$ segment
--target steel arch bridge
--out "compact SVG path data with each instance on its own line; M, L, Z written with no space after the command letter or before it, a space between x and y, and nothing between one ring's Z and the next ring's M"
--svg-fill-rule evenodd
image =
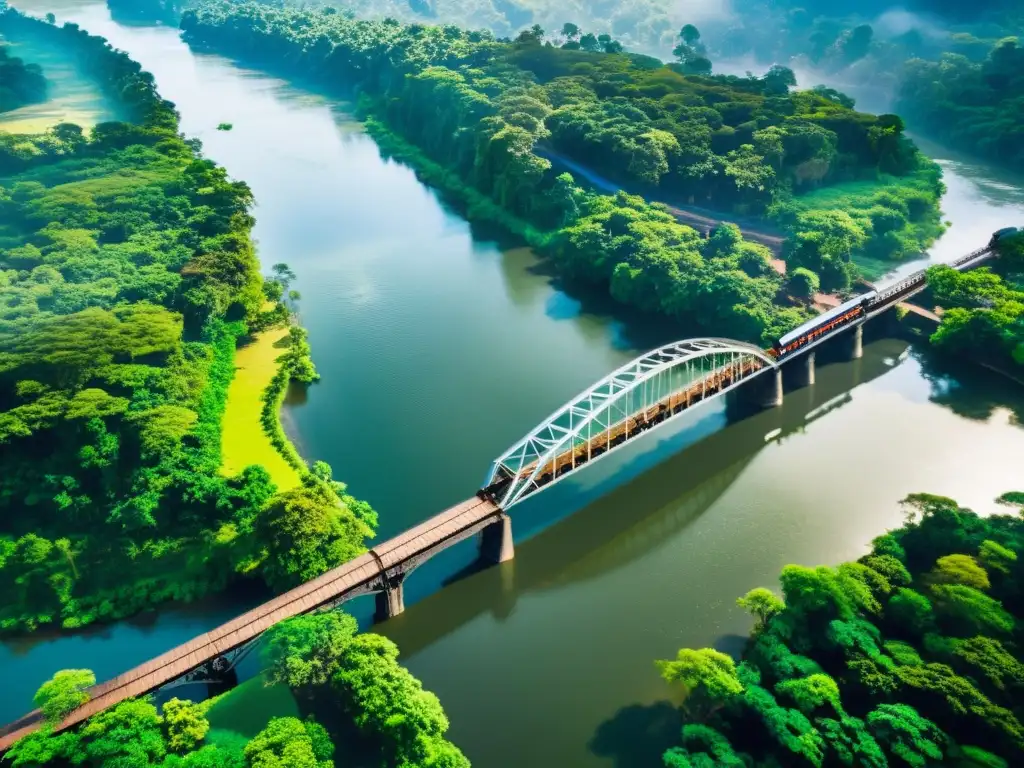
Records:
M768 369L778 368L778 363L765 351L753 345L723 338L700 338L676 342L647 353L624 365L578 395L547 418L530 433L511 447L494 462L482 491L506 510L528 495L557 481L684 411L721 394Z

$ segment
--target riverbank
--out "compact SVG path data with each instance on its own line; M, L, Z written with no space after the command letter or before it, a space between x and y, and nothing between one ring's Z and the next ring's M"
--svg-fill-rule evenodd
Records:
M380 106L373 99L363 98L356 113L363 122L367 134L371 136L384 157L396 160L409 166L416 174L417 178L457 204L468 220L499 226L512 235L520 237L531 247L542 248L549 244L556 233L543 231L499 205L463 180L456 173L429 158L421 149L406 139L393 129L382 119Z
M280 359L288 345L289 327L273 328L254 334L241 343L235 353L234 376L228 389L226 405L222 423L222 458L221 473L231 477L251 465L261 465L268 471L279 492L299 486L301 479L295 465L287 459L284 450L296 456L294 447L290 443L280 452L264 425L263 411L269 408L272 412L271 419L278 419L283 394L268 393L274 380L284 367Z

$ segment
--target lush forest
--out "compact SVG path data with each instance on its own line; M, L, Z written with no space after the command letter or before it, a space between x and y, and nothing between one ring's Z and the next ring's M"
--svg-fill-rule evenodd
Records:
M943 265L931 267L928 272L928 283L937 303L946 309L940 326L930 339L940 349L971 358L1019 376L1024 369L1024 235L1019 234L1013 237L1003 238L998 244L998 258L993 265L961 273Z
M10 46L0 41L0 113L12 110L25 105L45 101L47 94L47 83L40 67L35 64L27 64L17 57L11 55Z
M274 589L284 589L360 553L375 521L372 509L346 495L325 464L317 463L299 488L278 494L266 470L254 465L229 478L220 473L221 422L237 339L285 316L279 282L261 279L251 239L251 191L201 155L198 142L181 138L174 106L158 97L151 76L125 55L71 24L59 27L6 10L0 14L0 33L11 39L32 35L74 57L133 121L100 123L87 134L78 125L60 124L41 136L0 133L0 542L0 630L22 631L53 623L69 628L131 614L166 599L190 600L245 574L258 575ZM297 332L281 363L285 376L308 382L314 376L303 334Z
M939 61L911 60L906 64L896 106L925 133L950 145L979 154L1008 168L1024 172L1024 49L1016 37L1008 37L994 45L984 60L976 63L963 54L946 53Z
M293 618L271 628L262 640L263 685L286 687L297 702L301 717L275 717L250 740L211 724L233 725L230 716L219 713L241 689L201 703L172 699L158 707L148 698L127 700L88 720L84 725L54 735L49 727L18 741L6 754L14 768L71 765L194 768L329 768L334 765L370 768L469 768L469 761L445 736L449 723L438 699L397 662L398 649L389 639L373 634L358 634L355 619L339 610ZM88 700L87 688L95 679L89 670L63 670L39 689L35 702L53 724Z
M855 272L850 258L859 252L893 257L915 251L940 231L936 202L942 188L937 167L924 160L904 136L898 117L861 115L841 105L831 93L790 93L791 72L776 68L763 77L734 78L685 75L683 63L667 66L652 58L621 52L616 40L591 35L569 24L552 40L536 27L507 43L485 32L354 19L332 11L277 9L261 5L208 3L183 14L182 29L188 43L229 53L280 71L313 77L336 88L356 89L382 147L401 153L435 182L462 195L472 216L487 214L523 232L550 255L564 275L605 286L616 299L646 311L661 312L722 334L762 341L801 320L805 310L789 304L786 280L772 269L766 248L742 241L734 227L721 227L710 240L678 222L661 207L629 195L605 196L586 191L547 157L554 152L592 165L629 186L746 213L770 214L789 231L791 264L817 272L824 290L845 290Z
M781 571L782 598L761 587L737 600L755 618L756 624L740 663L714 649L681 649L675 659L657 662L663 678L685 690L681 744L664 753L664 765L674 768L765 766L861 766L875 768L945 764L977 768L1003 768L1018 764L1024 745L1024 729L1018 717L1024 673L1018 620L1024 619L1024 525L1020 514L1024 493L1008 493L1001 499L1014 513L983 518L946 497L915 493L904 500L908 523L875 539L870 554L835 568L788 565Z
M737 16L708 29L708 46L715 57L785 62L810 77L869 94L873 103L889 103L916 131L960 149L1021 169L1019 116L1024 92L1020 81L1021 55L1017 38L1024 26L1024 7L1009 0L962 3L949 0L919 0L897 4L886 0L864 3L807 3L795 1L736 0Z

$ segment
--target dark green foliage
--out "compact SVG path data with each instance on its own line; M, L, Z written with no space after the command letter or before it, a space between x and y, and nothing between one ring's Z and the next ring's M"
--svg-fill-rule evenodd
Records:
M336 672L342 649L356 633L358 628L355 619L339 610L293 618L277 624L268 631L262 653L265 675L269 683L283 683L295 691L328 683Z
M900 704L882 704L866 716L868 727L877 742L881 744L890 757L908 766L923 768L943 758L944 735L933 723L922 717L911 707Z
M885 610L885 615L894 632L904 636L919 637L934 627L934 614L932 604L926 596L914 590L901 588L896 593L889 602Z
M939 304L946 308L941 325L931 337L931 342L940 349L973 357L986 363L1017 370L1024 365L1024 292L1013 279L1005 279L986 267L961 273L945 266L935 266L928 269L928 282ZM1012 259L1001 260L996 265L1002 271L1011 271L1016 267Z
M253 534L255 546L261 551L262 561L260 568L263 578L273 587L282 591L307 581L365 552L364 539L373 535L372 529L343 504L332 488L315 476L308 475L302 486L274 496L256 519Z
M672 748L664 754L664 765L668 768L743 768L745 764L741 758L737 756L729 742L722 734L712 728L692 724L684 727L682 731L682 746Z
M9 46L0 41L0 113L15 109L24 105L44 101L47 96L47 83L40 67L34 64L27 64L20 59L11 55Z
M332 690L364 736L380 745L386 765L414 765L426 768L468 768L469 762L455 746L444 738L448 721L436 696L422 689L421 683L397 663L398 649L389 639L373 634L358 635L344 646L332 684Z
M981 517L941 495L915 494L904 500L909 512L907 524L876 539L871 554L835 568L786 566L780 575L786 604L751 638L734 678L740 692L730 688L719 709L701 712L701 735L665 753L666 766L714 765L710 757L720 747L725 760L739 757L747 765L872 766L929 766L941 763L982 768L1016 764L1024 750L1024 727L1019 720L1020 691L1024 689L1024 664L1020 657L1016 618L1024 613L1018 556L1024 548L1024 519L1017 515ZM679 658L694 659L699 652L682 649Z
M388 639L372 634L356 635L356 621L340 611L296 617L276 626L270 632L263 656L267 683L284 683L303 699L313 698L336 709L335 720L354 725L365 742L364 747L379 758L375 764L391 766L420 766L424 768L468 768L469 763L457 748L444 738L448 723L437 697L423 689L419 681L397 663L398 648ZM349 764L344 758L339 758L338 765Z

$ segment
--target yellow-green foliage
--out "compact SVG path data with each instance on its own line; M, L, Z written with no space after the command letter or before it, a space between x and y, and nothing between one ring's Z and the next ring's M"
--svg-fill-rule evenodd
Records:
M235 375L228 390L227 403L223 420L222 454L223 460L221 471L228 476L236 474L248 465L259 464L267 469L278 490L284 491L296 487L300 481L299 473L273 445L260 420L264 394L278 370L278 358L284 353L288 335L288 328L274 328L260 333L239 347L235 356Z

